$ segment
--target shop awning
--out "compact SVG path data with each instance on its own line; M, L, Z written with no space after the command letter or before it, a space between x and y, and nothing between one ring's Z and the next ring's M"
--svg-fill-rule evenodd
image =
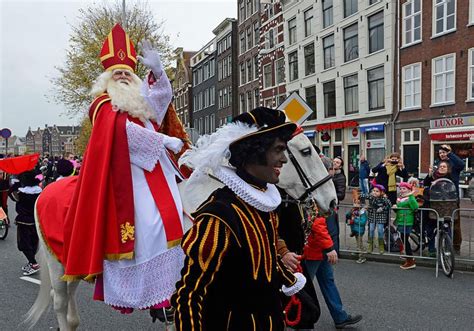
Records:
M378 123L361 124L359 127L361 132L367 132L380 131L384 131L385 122L380 122Z
M465 126L461 127L455 127L445 128L433 129L429 129L428 133L430 134L432 140L446 141L447 140L474 140L474 126Z

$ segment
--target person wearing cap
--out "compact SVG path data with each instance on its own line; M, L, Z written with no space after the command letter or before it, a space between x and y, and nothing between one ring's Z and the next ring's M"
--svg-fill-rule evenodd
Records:
M451 172L451 178L459 192L459 187L460 173L464 170L465 166L465 162L460 157L453 153L449 145L444 144L439 147L438 152L439 159L435 163L436 166L438 166L439 162L444 161L448 162Z
M260 107L234 118L232 122L222 127L209 137L199 140L195 148L183 155L182 160L194 165L194 171L189 180L188 185L195 181L209 181L208 172L224 184L223 188L215 190L193 215L195 223L184 236L182 246L186 256L181 280L176 284L176 292L171 299L175 310L175 324L177 330L285 330L283 308L279 298L280 290L289 297L304 287L306 280L301 273L291 273L283 264L276 248L278 220L276 209L281 204L281 195L276 187L282 166L288 161L285 155L286 145L296 128L295 124L286 122L284 112L267 108Z
M183 210L177 183L184 178L175 163L175 154L181 151L186 134L173 108L171 84L162 66L159 54L146 40L141 46L143 56L137 56L132 42L120 25L116 24L103 43L100 58L105 70L93 84L91 92L94 98L89 111L92 129L80 174L60 180L53 185L64 192L67 185L76 185L64 223L64 242L61 258L65 271L62 280L69 281L79 280L96 281L94 298L127 313L137 309L161 309L167 307L185 257L179 244L183 234ZM139 59L150 71L143 83L134 71ZM48 219L47 208L39 207L40 219Z
M393 207L396 211L396 217L395 221L405 249L405 254L408 256L400 268L406 270L416 268L416 264L411 247L409 237L414 223L415 213L419 206L413 194L413 189L410 183L404 182L399 183L400 195L397 199L396 203Z
M35 224L34 211L35 202L42 191L39 185L39 180L34 177L38 174L33 170L21 173L18 177L19 181L14 184L10 189L9 195L12 200L16 202L15 208L17 215L14 222L17 226L17 243L18 249L24 254L28 261L28 263L22 267L23 275L26 276L34 274L40 270L40 266L35 258L38 248L39 239Z
M374 234L375 230L377 227L379 251L381 255L385 252L384 237L384 227L390 214L391 203L386 196L384 187L379 184L375 184L373 187L370 195L362 193L360 194L361 203L365 203L366 198L369 202L368 213L369 230L368 241L367 253L373 253Z

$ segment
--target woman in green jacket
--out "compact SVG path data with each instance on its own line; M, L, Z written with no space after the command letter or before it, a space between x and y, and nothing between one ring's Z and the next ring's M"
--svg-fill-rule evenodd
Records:
M396 208L396 224L405 248L405 253L408 257L400 267L405 270L416 268L415 258L414 260L411 246L408 239L414 223L415 212L418 208L418 204L414 196L411 184L405 182L399 183L400 195L394 208Z

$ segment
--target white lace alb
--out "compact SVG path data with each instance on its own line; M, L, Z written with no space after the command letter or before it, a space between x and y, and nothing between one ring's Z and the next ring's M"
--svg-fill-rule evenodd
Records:
M131 163L136 165L144 170L151 171L153 170L160 157L164 155L165 148L163 142L164 138L162 134L147 129L127 120L126 128L128 145L129 145L130 159Z
M104 260L104 300L106 304L124 308L130 308L145 309L169 299L176 289L175 284L181 277L180 272L184 264L184 253L179 245L163 253L148 261L138 265L128 267L120 268L118 264L113 261Z
M153 85L149 85L146 79L144 81L141 88L141 94L147 102L151 108L155 111L157 122L160 125L167 111L168 107L172 100L172 88L169 80L165 72L163 70L159 78Z
M267 184L267 191L262 191L253 187L238 176L233 169L226 167L220 167L215 170L214 175L233 191L238 196L253 207L264 212L269 212L274 210L281 204L281 197L279 192L275 185L271 184Z
M25 186L27 187L22 187L18 188L18 191L23 193L26 194L38 194L42 192L42 189L38 186Z

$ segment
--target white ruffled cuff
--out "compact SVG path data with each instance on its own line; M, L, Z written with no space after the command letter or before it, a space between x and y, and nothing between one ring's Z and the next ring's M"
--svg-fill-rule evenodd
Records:
M153 84L149 86L147 79L144 80L141 90L141 94L146 101L149 105L154 111L157 119L157 123L161 125L162 120L166 114L168 107L172 100L173 93L171 84L164 70L163 70L159 78L157 77L158 80Z
M282 287L282 292L287 296L291 296L299 292L304 287L306 283L306 279L304 275L301 273L295 273L294 276L295 276L297 280L295 284L287 288L284 284Z
M164 135L147 129L127 120L126 129L131 163L143 169L151 172L154 168L159 159L163 154L165 149L164 142Z

